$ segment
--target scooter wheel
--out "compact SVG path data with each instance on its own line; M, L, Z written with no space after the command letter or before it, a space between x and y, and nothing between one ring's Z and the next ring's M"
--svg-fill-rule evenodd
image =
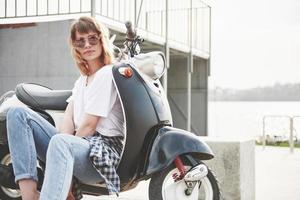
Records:
M21 200L21 194L19 190L11 189L0 185L0 199L3 200ZM8 146L4 145L0 145L0 163L4 165L9 165L11 162L10 154L9 153Z
M149 189L149 200L170 200L168 199L177 200L183 200L187 199L192 200L221 200L221 195L218 184L217 180L214 175L209 168L207 176L202 179L201 182L198 182L194 189L192 193L187 192L187 187L185 181L175 181L176 177L180 174L177 168L172 163L169 167L164 170L153 175L150 182ZM184 161L184 165L186 170L190 169L193 166L186 161ZM198 162L202 164L202 162Z

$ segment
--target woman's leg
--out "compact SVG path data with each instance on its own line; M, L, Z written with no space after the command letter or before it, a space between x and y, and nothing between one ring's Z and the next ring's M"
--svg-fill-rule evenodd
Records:
M7 122L8 140L11 157L15 176L15 181L19 183L20 188L23 199L33 199L33 195L37 193L36 189L37 175L37 155L41 160L45 161L46 153L49 141L51 137L57 133L57 130L48 122L35 112L28 108L19 107L9 108L7 115Z
M90 151L89 142L86 140L76 136L64 134L60 134L53 136L50 142L47 154L47 162L44 182L41 193L40 198L42 200L59 200L66 199L71 183L73 175L81 181L87 183L97 183L103 181L101 177L94 167L89 159L89 153Z
M22 200L38 200L39 198L39 194L37 190L37 185L36 181L35 181L31 179L22 179L17 183L19 183L19 187L21 192Z

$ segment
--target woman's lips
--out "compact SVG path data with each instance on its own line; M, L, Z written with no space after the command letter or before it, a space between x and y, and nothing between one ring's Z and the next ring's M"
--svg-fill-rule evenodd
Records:
M85 54L90 54L94 52L94 50L88 50L83 53L84 54L87 55Z

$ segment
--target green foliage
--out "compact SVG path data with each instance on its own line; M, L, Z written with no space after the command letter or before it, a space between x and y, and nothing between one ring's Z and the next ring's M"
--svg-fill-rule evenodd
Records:
M288 142L278 142L274 143L267 143L266 146L282 147L290 147ZM294 143L294 147L296 148L300 148L300 143ZM256 145L262 146L262 143L261 142L257 142L256 140L255 144L256 142Z

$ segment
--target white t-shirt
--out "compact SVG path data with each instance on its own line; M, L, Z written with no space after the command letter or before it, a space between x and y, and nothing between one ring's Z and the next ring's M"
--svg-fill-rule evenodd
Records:
M98 132L105 136L124 136L125 127L123 113L120 101L115 86L113 82L112 71L112 65L107 65L98 70L95 75L93 80L86 87L86 82L87 76L81 75L77 80L74 85L71 97L67 98L67 103L73 100L74 108L74 118L75 130L78 130L83 119L85 113L88 114L99 116L102 118L97 125L96 130Z

